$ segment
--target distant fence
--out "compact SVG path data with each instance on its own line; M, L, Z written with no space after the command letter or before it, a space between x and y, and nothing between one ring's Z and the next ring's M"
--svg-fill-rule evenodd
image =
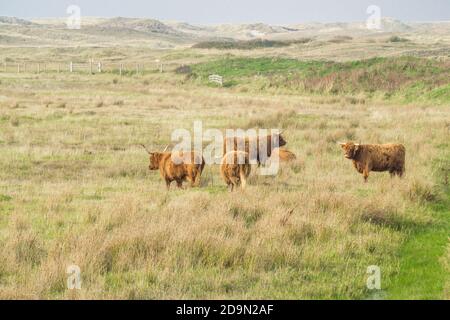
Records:
M72 61L68 62L4 62L0 64L0 72L7 73L60 73L64 72L69 73L88 73L92 74L99 73L113 73L121 75L142 74L145 72L158 72L162 73L169 65L161 63L155 64L150 63L146 65L142 63L117 63L109 62L105 63L100 61L91 60L87 62Z
M216 83L222 86L223 84L223 77L219 75L210 75L208 78L210 82Z

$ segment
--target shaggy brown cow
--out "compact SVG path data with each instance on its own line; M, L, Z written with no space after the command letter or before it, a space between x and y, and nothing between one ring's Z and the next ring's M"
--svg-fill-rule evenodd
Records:
M178 188L182 188L182 182L188 180L190 183L191 187L198 186L200 185L200 178L205 165L203 157L193 152L184 153L180 152L173 153L171 152L149 152L146 147L142 145L150 156L149 158L150 162L149 166L149 170L159 170L161 176L166 183L167 190L169 189L172 181L176 181Z
M272 135L268 135L264 137L258 137L260 136L241 138L243 137L228 137L224 139L223 148L223 152L224 156L227 152L234 151L244 151L248 153L252 159L249 160L255 160L256 156L256 161L258 165L263 164L270 158L272 152L275 148L284 146L287 143L284 139L281 134L274 134ZM277 138L279 142L277 147L272 143ZM260 145L264 143L261 139L266 139L266 146ZM265 150L261 150L262 154L260 156L260 147L267 149Z
M380 172L389 171L391 177L397 175L402 178L405 170L405 147L401 144L356 144L352 142L348 142L346 143L340 143L347 159L351 159L356 170L363 175L365 183L367 181L370 171Z
M246 184L246 180L249 175L251 170L251 166L249 162L249 157L248 153L241 151L231 151L226 154L222 159L220 169L221 175L231 192L237 186L241 185L241 189L245 189Z

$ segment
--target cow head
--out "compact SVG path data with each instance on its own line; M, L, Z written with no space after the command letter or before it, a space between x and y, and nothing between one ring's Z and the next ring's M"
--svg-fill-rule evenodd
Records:
M356 144L352 142L349 142L345 143L339 143L344 152L344 156L348 159L354 159L360 147L360 144Z
M164 149L163 153L160 152L151 152L144 146L146 145L140 145L146 150L149 155L149 170L158 170L161 159L164 152L167 150L168 146Z
M279 147L285 146L287 143L286 141L281 134L282 133L277 133L273 135L275 140L277 136L278 137L279 145Z
M148 154L150 155L149 160L149 170L157 170L159 169L159 165L161 157L161 153L157 152L155 152Z

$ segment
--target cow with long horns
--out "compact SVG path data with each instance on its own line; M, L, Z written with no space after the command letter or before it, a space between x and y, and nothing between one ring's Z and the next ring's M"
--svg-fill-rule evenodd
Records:
M169 190L171 182L176 181L178 188L182 188L183 181L189 181L191 186L192 187L200 185L200 178L205 165L205 161L202 156L194 152L166 152L168 145L163 152L150 152L145 145L140 145L146 150L149 155L149 170L159 170L162 178L165 181L167 189Z

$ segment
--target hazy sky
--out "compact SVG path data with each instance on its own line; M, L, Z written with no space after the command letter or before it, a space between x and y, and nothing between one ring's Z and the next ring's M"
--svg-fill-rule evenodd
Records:
M15 16L24 18L39 17L62 17L67 16L66 9L70 4L78 5L81 9L81 15L109 17L119 16L132 17L145 17L163 20L175 20L203 24L247 22L262 22L276 24L284 24L311 21L329 22L334 21L364 21L367 17L366 9L370 5L378 5L381 9L381 16L392 17L405 21L425 21L450 20L450 0L156 0L23 0L0 0L0 15Z

